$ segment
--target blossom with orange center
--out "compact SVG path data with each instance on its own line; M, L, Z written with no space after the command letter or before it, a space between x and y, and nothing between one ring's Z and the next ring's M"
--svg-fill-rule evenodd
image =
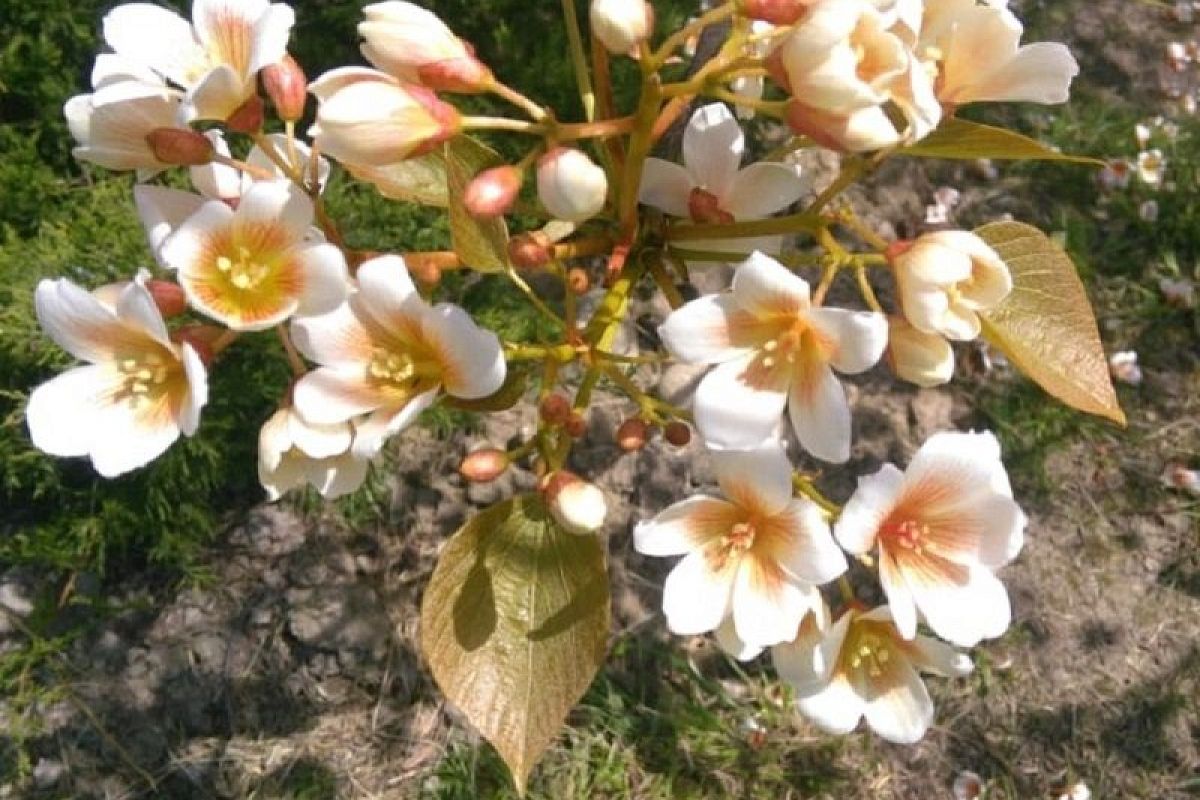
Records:
M161 244L160 258L164 265L178 271L179 281L194 308L234 330L250 331L271 328L295 314L308 315L328 313L344 301L349 288L346 263L340 249L315 237L312 230L314 211L311 199L289 181L264 181L253 184L240 199L236 211L220 200L207 201Z
M182 434L194 435L208 392L205 366L191 345L172 341L157 305L146 285L148 274L144 273L112 293L112 304L64 279L41 281L35 293L35 308L41 326L61 347L90 365L73 368L33 390L25 414L34 446L56 456L88 456L96 470L105 477L114 477L144 465L161 454Z
M1027 519L1014 500L1001 459L999 443L993 434L945 432L934 435L921 446L905 473L888 463L879 472L859 479L858 487L835 525L835 536L848 553L863 554L878 549L879 576L901 634L910 640L916 634L918 613L937 635L961 646L971 647L983 639L1001 636L1012 620L1008 593L993 572L1014 559L1022 547Z
M834 543L821 509L806 498L792 498L791 466L778 442L754 450L713 452L712 458L725 500L699 494L675 504L634 528L634 546L640 553L656 556L685 556L665 579L663 606L669 628L677 634L690 635L719 630L727 619L733 627L724 631L722 646L752 656L758 649L794 638L804 616L817 611L821 596L817 587L840 576L847 568L845 557Z
M918 672L923 671L954 678L969 674L973 667L969 658L943 643L923 635L911 640L901 637L887 605L866 612L852 606L824 632L806 623L795 640L773 648L773 658L779 676L795 687L797 708L826 732L841 734L850 733L863 717L876 733L892 743L911 744L921 739L933 720L933 703Z
M709 446L732 449L753 448L769 438L786 407L800 443L815 456L837 464L849 460L852 419L846 395L833 370L853 375L867 370L879 360L886 346L888 325L883 314L812 306L808 283L769 257L756 252L736 269L731 292L698 298L673 312L658 330L666 347L680 361L717 365L701 380L694 398L695 423Z
M495 393L505 381L506 366L496 334L480 328L460 307L445 303L430 307L417 292L402 257L385 255L363 263L356 274L358 287L349 300L330 313L296 320L291 327L297 349L321 366L296 382L294 407L310 424L325 425L354 421L356 429L352 452L365 458L377 454L387 437L403 429L435 401L440 391L461 399L477 399Z
M118 55L142 65L185 90L179 118L183 123L198 120L225 120L256 92L255 79L259 70L283 59L294 20L293 10L287 5L260 0L193 0L191 23L168 9L146 3L133 3L116 7L105 16L103 26L104 39Z

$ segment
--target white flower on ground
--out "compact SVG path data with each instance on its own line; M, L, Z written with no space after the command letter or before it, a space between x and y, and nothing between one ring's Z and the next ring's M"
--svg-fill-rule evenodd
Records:
M1144 376L1138 362L1138 352L1132 351L1118 351L1109 357L1109 365L1110 373L1114 379L1126 384L1136 386L1141 384Z
M1065 44L1047 42L1020 45L1023 26L1005 3L987 2L981 5L974 0L927 0L917 49L918 57L937 73L936 94L942 103L954 106L975 102L1005 102L1022 101L1057 105L1068 100L1070 83L1080 69Z
M357 273L358 288L343 305L328 314L295 320L290 327L298 350L321 366L298 380L294 392L294 407L312 424L332 424L356 420L355 454L369 457L378 452L386 438L405 427L434 402L440 391L465 400L485 397L497 391L505 380L506 367L498 338L492 332L479 328L461 308L448 304L428 305L416 290L402 258L385 255L363 263Z
M161 247L161 262L175 270L193 308L235 330L250 331L270 328L295 314L308 315L328 313L342 303L348 292L347 268L340 248L309 237L314 215L312 200L289 181L265 181L254 184L241 198L236 210L217 200L207 201L169 236Z
M288 405L277 410L261 429L259 439L258 476L271 501L275 501L288 491L310 483L326 498L335 498L355 491L366 479L368 459L356 457L351 451L353 429L349 422L323 425L309 423Z
M808 498L792 498L792 467L778 442L754 450L712 452L718 481L726 500L699 494L675 504L634 528L634 548L649 556L685 556L668 575L663 592L663 606L669 629L686 636L719 630L726 619L732 619L732 628L721 631L721 643L740 657L753 656L755 649L794 639L802 619L811 612L819 615L820 593L817 587L840 576L847 568L845 557L834 543L821 509Z
M696 426L710 447L737 449L753 448L770 436L786 407L800 444L817 458L836 463L846 462L850 455L851 419L846 393L832 370L853 375L867 370L879 360L886 346L888 325L884 314L811 306L809 284L766 255L755 253L735 270L731 292L697 298L671 313L658 331L671 355L684 362L716 365L697 386L693 407Z
M851 607L822 634L815 626L805 626L795 640L772 649L777 673L795 688L797 709L825 731L841 735L853 731L862 717L880 737L895 743L911 744L921 739L932 722L934 707L919 670L954 678L968 674L973 669L970 659L944 643L922 635L908 641L899 635L887 605L865 612Z
M118 55L153 71L186 91L180 111L180 121L224 120L255 94L257 71L284 58L295 15L289 6L264 0L193 0L191 23L172 11L147 3L134 3L118 6L105 16L103 26L104 39Z
M977 235L963 231L940 231L922 235L912 242L898 248L892 259L905 318L918 330L942 335L953 340L972 340L981 332L980 313L994 308L1008 296L1013 287L1011 273L1001 257Z
M861 555L877 549L880 579L902 637L910 639L917 633L918 612L937 635L963 647L975 646L981 639L1001 636L1012 620L1008 593L993 572L1013 560L1022 548L1027 518L1014 500L996 437L990 433L943 432L930 437L917 452L905 473L888 463L876 474L859 478L858 487L835 524L835 537L848 552Z
M194 435L208 392L205 366L191 345L172 342L161 314L145 284L148 275L142 274L119 290L112 307L66 279L41 281L35 293L35 308L41 326L56 343L89 365L73 368L33 390L25 413L32 441L41 450L55 456L88 456L97 472L106 477L114 477L145 465L166 450L181 434Z
M171 166L157 158L147 139L148 134L158 129L175 127L182 96L152 76L146 82L102 72L98 79L100 84L94 93L76 96L67 101L63 109L69 129L78 146L71 151L74 157L112 170L138 170L141 180Z
M646 159L639 199L641 203L655 207L672 216L687 218L699 223L714 223L759 219L784 210L802 196L806 188L797 167L773 162L760 162L741 168L745 147L744 135L740 125L724 104L716 103L699 108L690 119L683 136L683 166L657 158ZM719 252L746 253L756 250L779 254L783 237L771 236L713 241L688 241L687 249Z
M477 59L468 45L460 39L433 13L410 2L389 0L367 6L363 9L366 20L358 25L358 33L366 40L361 48L364 56L377 67L403 81L419 83L441 91L479 92L486 90L493 80L491 71Z

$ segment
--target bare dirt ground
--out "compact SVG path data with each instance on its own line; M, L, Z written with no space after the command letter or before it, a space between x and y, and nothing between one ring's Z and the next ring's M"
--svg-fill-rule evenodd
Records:
M465 486L455 473L459 459L474 443L507 440L527 422L514 412L490 421L484 434L437 439L422 430L405 435L378 524L350 531L330 513L303 514L286 505L262 507L234 525L211 556L211 580L185 589L165 589L151 577L101 604L116 608L71 648L59 701L47 705L32 788L0 787L0 797L159 798L329 797L366 798L450 797L435 771L450 754L479 743L452 709L443 704L417 654L419 600L441 544L474 510L533 483L519 470L490 486ZM1181 336L1178 350L1146 360L1144 384L1121 392L1131 422L1126 432L1098 424L1071 431L1044 457L1013 466L1016 491L1031 519L1025 551L1002 576L1014 601L1015 621L1009 636L977 649L977 673L961 682L930 681L939 710L935 730L916 748L892 747L862 732L833 744L796 714L776 706L764 733L781 764L756 763L756 747L746 746L740 775L696 752L673 753L671 743L644 749L622 792L596 792L590 796L636 797L655 771L690 774L677 796L754 796L755 768L781 769L794 777L792 797L948 798L955 775L972 769L987 781L989 798L1051 798L1079 779L1099 798L1183 798L1200 794L1200 516L1195 499L1161 487L1164 466L1200 453L1200 357L1194 337ZM609 398L593 412L583 471L596 477L616 502L607 529L621 650L602 678L619 686L636 679L645 698L666 697L665 677L640 673L639 650L666 641L657 600L666 564L632 553L629 524L712 482L695 445L680 450L656 442L638 454L621 454L611 433L628 410ZM1026 391L1002 365L988 374L938 391L898 388L881 370L855 382L855 453L849 468L820 482L834 498L849 496L850 476L875 470L883 460L903 464L924 438L936 430L981 426L977 399ZM1179 33L1149 5L1061 3L1088 79L1119 94L1173 91L1172 76L1158 68L1165 42ZM858 199L906 234L920 225L935 188L947 182L965 191L956 222L965 226L1007 212L1018 216L1035 198L1021 180L982 181L969 165L931 170L909 163L891 168ZM1119 290L1103 280L1093 288L1106 341L1116 350L1137 335L1121 324ZM672 644L694 669L728 685L729 667L701 640ZM588 733L589 714L572 716L573 732L550 758L552 769ZM666 394L680 391L693 374L643 375ZM37 577L12 572L3 580L15 593ZM747 695L748 716L774 697ZM748 685L763 685L764 669L751 667Z

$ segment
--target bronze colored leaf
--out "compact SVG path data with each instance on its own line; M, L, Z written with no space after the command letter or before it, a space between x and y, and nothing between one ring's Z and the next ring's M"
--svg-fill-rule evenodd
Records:
M1006 129L952 117L944 120L935 131L923 139L899 151L900 155L950 159L1041 160L1065 161L1103 167L1105 162L1092 158L1061 153L1033 139Z
M984 337L1006 355L1010 362L1054 397L1079 410L1125 424L1126 419L1115 394L1091 305L1071 260L1061 248L1035 227L1015 222L999 222L983 226L975 231L1002 257L1012 273L1015 288L1005 301L982 317Z
M449 192L449 216L453 249L466 267L482 272L501 272L508 266L508 248L509 234L503 217L481 220L474 218L467 210L463 201L467 185L480 172L502 162L501 157L493 150L477 140L461 134L445 144L445 155Z
M490 507L467 522L446 544L425 593L421 613L422 650L443 693L497 749L507 765L522 796L531 769L556 736L565 717L590 684L603 661L609 629L610 603L605 554L597 537L573 535L556 526L538 495L523 495Z

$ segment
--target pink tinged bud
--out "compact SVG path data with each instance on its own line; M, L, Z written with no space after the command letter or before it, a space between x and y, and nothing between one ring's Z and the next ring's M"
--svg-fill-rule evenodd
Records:
M529 270L539 269L549 263L553 255L551 242L545 233L538 231L537 232L518 234L511 239L508 246L508 253L511 260L518 269Z
M435 14L413 3L390 0L369 5L364 9L366 18L358 27L359 34L365 39L362 49L364 54L375 66L406 82L416 81L434 90L467 93L485 92L495 82L491 71L475 57L473 48L455 35Z
M505 165L486 170L477 175L466 187L464 203L469 213L476 218L486 219L501 216L509 212L515 203L523 182L523 171L514 166Z
M610 52L620 55L628 54L650 37L654 26L654 16L652 7L644 0L592 0L589 15L592 33Z
M285 55L280 62L268 66L262 70L261 74L264 87L273 104L280 119L286 121L296 121L303 116L307 95L307 79L301 67L290 55Z
M186 295L182 287L173 282L154 279L148 279L144 284L164 318L176 317L184 313L188 309Z
M589 535L601 529L607 515L607 504L604 494L598 487L569 472L560 471L543 480L542 491L552 516L563 529L576 535Z
M646 444L649 434L649 428L645 421L639 418L630 418L623 422L616 431L615 437L618 447L624 451L631 452L642 449Z
M813 3L805 0L744 0L741 4L741 11L747 17L768 22L777 25L790 25L799 20Z
M259 132L262 128L265 117L264 103L260 96L253 95L234 111L225 121L226 126L229 130L240 133L251 134Z
M571 418L572 410L570 401L563 395L556 393L551 393L541 400L539 404L539 414L545 422L551 425L563 425Z
M198 166L211 163L214 152L213 143L201 133L189 129L164 127L152 130L146 137L146 141L156 159L167 164L187 166Z
M469 481L481 483L493 481L506 471L511 463L506 452L493 448L488 448L471 453L463 461L460 467L460 474Z
M674 421L665 425L664 432L664 438L671 444L677 447L683 447L689 444L691 440L691 430L687 424L679 421Z
M424 85L436 90L460 93L479 93L487 91L494 82L493 73L471 54L465 57L429 63L418 67L416 71L417 79Z
M537 174L538 193L543 205L555 218L571 222L582 222L596 215L604 208L608 189L607 179L604 170L591 161L582 151L573 148L557 147L542 156L538 161Z

